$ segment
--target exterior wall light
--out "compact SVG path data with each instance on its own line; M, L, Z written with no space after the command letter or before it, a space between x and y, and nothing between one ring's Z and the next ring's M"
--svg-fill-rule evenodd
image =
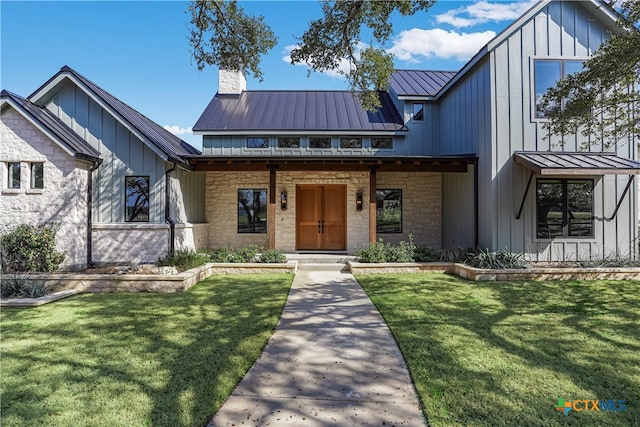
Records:
M282 191L280 196L281 206L281 210L287 210L287 195L286 191Z
M356 193L356 210L358 211L362 211L363 209L363 195L361 192L357 192L359 193Z

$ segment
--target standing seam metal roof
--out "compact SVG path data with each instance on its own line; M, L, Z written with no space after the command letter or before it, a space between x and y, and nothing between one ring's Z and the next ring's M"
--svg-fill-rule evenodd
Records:
M72 152L76 155L80 154L95 160L100 158L99 152L77 134L56 116L45 108L39 107L28 100L6 90L2 90L1 95L2 99L9 99L26 114L49 131Z
M379 93L382 106L372 113L363 109L356 93L349 91L245 91L237 96L216 94L194 126L193 131L275 131L282 130L307 132L338 131L342 130L355 131L402 131L407 130L388 93L384 92Z
M458 73L453 71L438 71L416 70L396 70L392 73L391 80L391 87L398 96L426 96L431 97L436 96L439 91Z

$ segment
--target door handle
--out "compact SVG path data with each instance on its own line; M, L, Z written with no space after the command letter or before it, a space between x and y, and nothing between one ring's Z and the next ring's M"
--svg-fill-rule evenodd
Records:
M322 234L324 234L324 220L321 221L322 227Z
M321 221L318 221L318 233L320 234L322 231L321 225Z

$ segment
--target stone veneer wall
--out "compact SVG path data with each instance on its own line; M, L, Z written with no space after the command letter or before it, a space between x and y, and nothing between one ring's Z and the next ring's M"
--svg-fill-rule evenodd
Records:
M276 179L277 202L276 213L276 248L285 252L295 252L296 184L347 184L347 251L352 254L356 247L367 247L369 240L369 172L277 172ZM432 248L440 248L442 239L442 178L440 173L378 173L377 180L378 188L395 189L403 189L403 234L379 235L387 242L395 242L408 239L408 234L412 232L416 243L427 245ZM268 236L264 234L237 234L237 189L242 188L269 188L269 172L264 172L208 172L206 179L206 219L209 224L209 247L215 249L229 245L233 247L240 247L252 244L268 246ZM279 203L279 194L285 190L288 194L288 206L286 211L281 211ZM355 201L357 192L363 192L364 208L361 212L356 211Z
M442 174L426 172L390 172L377 174L377 189L402 189L403 225L402 234L380 234L376 236L387 242L396 243L402 240L407 240L409 233L413 234L415 243L425 245L433 249L439 249L442 245Z
M1 190L0 203L0 233L21 224L37 225L45 223L54 223L60 226L56 237L56 245L58 250L65 252L66 256L61 268L66 270L83 269L86 265L86 256L87 192L89 163L78 161L12 108L4 111L0 123L0 186ZM30 162L43 162L44 189L30 189ZM8 189L7 162L21 162L21 182L20 189Z
M167 254L169 247L169 226L165 224L125 223L94 223L92 232L93 246L93 251L92 261L99 265L130 264L153 263Z

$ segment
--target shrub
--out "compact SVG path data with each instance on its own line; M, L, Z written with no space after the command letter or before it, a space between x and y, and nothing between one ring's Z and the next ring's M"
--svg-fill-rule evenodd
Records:
M243 263L256 262L258 254L262 248L255 245L248 245L250 246L238 248L234 252L234 258L235 258L233 262Z
M258 263L285 263L287 260L285 255L278 250L272 249L263 250L260 255L258 259Z
M65 258L65 254L55 249L55 238L57 231L57 227L52 224L48 224L37 226L32 226L24 224L17 227L8 233L1 236L0 241L3 272L8 273L33 272L52 272L57 270Z
M437 262L441 261L440 259L440 255L439 251L433 250L425 246L417 246L415 252L415 261L420 262Z
M3 277L2 281L0 281L0 297L5 298L37 298L46 295L49 287L41 281L25 280L14 277Z
M175 251L173 255L169 254L163 258L158 259L156 263L157 266L173 266L179 271L183 271L203 265L210 261L210 256L205 253L199 253L187 250Z
M372 243L366 248L361 249L357 248L355 252L359 262L366 263L376 263L395 262L399 263L406 262L412 262L415 260L416 246L413 242L413 236L409 234L409 242L401 241L398 245L394 246L389 243L385 244L381 237L378 242Z
M469 259L465 262L472 267L484 269L525 269L530 268L529 264L524 260L524 254L515 254L504 250L500 250L493 252L486 250L478 249L475 255L469 257Z

